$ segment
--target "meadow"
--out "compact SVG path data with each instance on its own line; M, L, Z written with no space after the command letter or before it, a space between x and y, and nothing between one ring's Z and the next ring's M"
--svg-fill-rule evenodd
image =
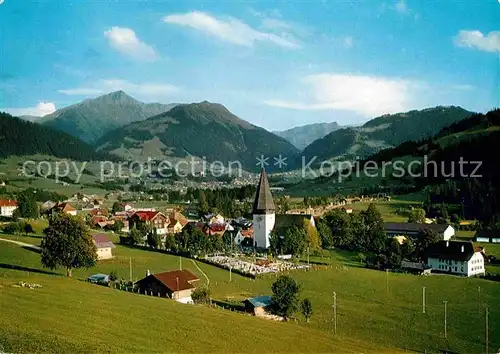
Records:
M251 296L269 294L274 275L254 280L233 274L231 283L227 271L200 262L165 254L116 245L114 260L100 262L92 269L74 271L74 279L65 279L63 269L52 272L41 267L38 253L19 246L0 241L0 279L3 316L0 320L0 343L9 351L51 351L50 346L61 348L55 351L87 351L95 349L101 351L201 351L236 352L277 351L314 352L379 352L383 349L436 352L443 350L472 353L485 352L485 307L489 309L489 343L492 351L500 349L500 322L500 284L482 279L432 275L425 277L399 273L388 273L362 268L355 254L334 251L325 254L323 260L330 265L327 269L290 273L302 286L301 298L308 297L313 302L314 313L309 325L298 315L298 323L275 323L228 311L176 304L171 301L113 290L79 281L92 274L116 271L119 277L129 279L129 266L132 259L133 279L141 279L149 269L152 273L176 269L181 265L199 276L201 284L208 282L203 273L209 278L213 300L237 302ZM32 290L11 287L20 280L43 284L43 289ZM332 296L335 291L337 298L337 335L333 334ZM447 338L444 338L444 301L448 301ZM426 287L426 314L422 312L422 287ZM253 335L263 339L252 341Z

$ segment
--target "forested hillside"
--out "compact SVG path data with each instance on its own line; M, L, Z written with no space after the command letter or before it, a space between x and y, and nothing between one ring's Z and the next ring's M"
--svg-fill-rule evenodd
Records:
M42 154L49 155L61 158L67 158L81 161L100 160L106 160L111 158L108 154L96 153L93 147L82 141L68 134L49 127L23 120L12 116L6 113L0 112L0 157L5 157L13 155L21 156L25 155Z

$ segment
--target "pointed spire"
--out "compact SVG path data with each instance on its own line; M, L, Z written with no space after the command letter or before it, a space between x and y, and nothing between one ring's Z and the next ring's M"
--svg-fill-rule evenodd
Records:
M253 214L267 214L275 212L275 207L268 180L266 171L262 167L259 183L258 183L256 195L253 207Z

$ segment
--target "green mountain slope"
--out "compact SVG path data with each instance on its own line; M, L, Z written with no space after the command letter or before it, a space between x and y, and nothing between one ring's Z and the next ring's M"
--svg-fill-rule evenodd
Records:
M15 155L19 156L39 154L49 155L64 158L68 158L81 161L100 160L110 159L107 154L100 153L96 153L93 147L73 136L50 127L37 124L13 117L9 114L0 112L0 157L5 157Z
M136 100L122 91L118 91L93 99L89 99L77 104L66 107L42 118L38 121L42 124L53 127L68 133L87 142L94 142L103 135L110 131L136 121L140 121L167 111L175 106L175 104L166 105L157 103L151 103L147 104Z
M287 130L281 131L273 131L273 133L287 140L299 149L303 149L314 141L320 139L324 137L333 131L337 130L341 127L335 121L330 123L318 123L295 127Z
M222 105L206 102L179 105L167 112L140 122L134 123L106 134L96 144L99 150L116 154L128 158L153 158L162 159L176 157L184 158L191 156L204 157L209 161L221 161L225 163L239 160L246 169L256 170L256 158L262 155L268 157L271 165L274 157L280 155L293 157L299 152L291 143L259 127L253 125L241 119L234 115Z
M308 159L317 156L320 160L335 158L351 159L357 157L365 157L387 148L412 140L417 141L435 135L443 128L474 114L459 107L449 106L451 107L438 107L390 115L385 115L371 120L360 127L345 128L334 131L323 138L315 141L304 149L304 154Z

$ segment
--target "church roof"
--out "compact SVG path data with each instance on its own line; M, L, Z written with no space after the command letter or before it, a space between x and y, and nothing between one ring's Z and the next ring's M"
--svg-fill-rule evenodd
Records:
M253 206L253 214L258 214L275 213L275 207L266 172L264 167L261 172L260 179L258 184L257 189L255 200Z

